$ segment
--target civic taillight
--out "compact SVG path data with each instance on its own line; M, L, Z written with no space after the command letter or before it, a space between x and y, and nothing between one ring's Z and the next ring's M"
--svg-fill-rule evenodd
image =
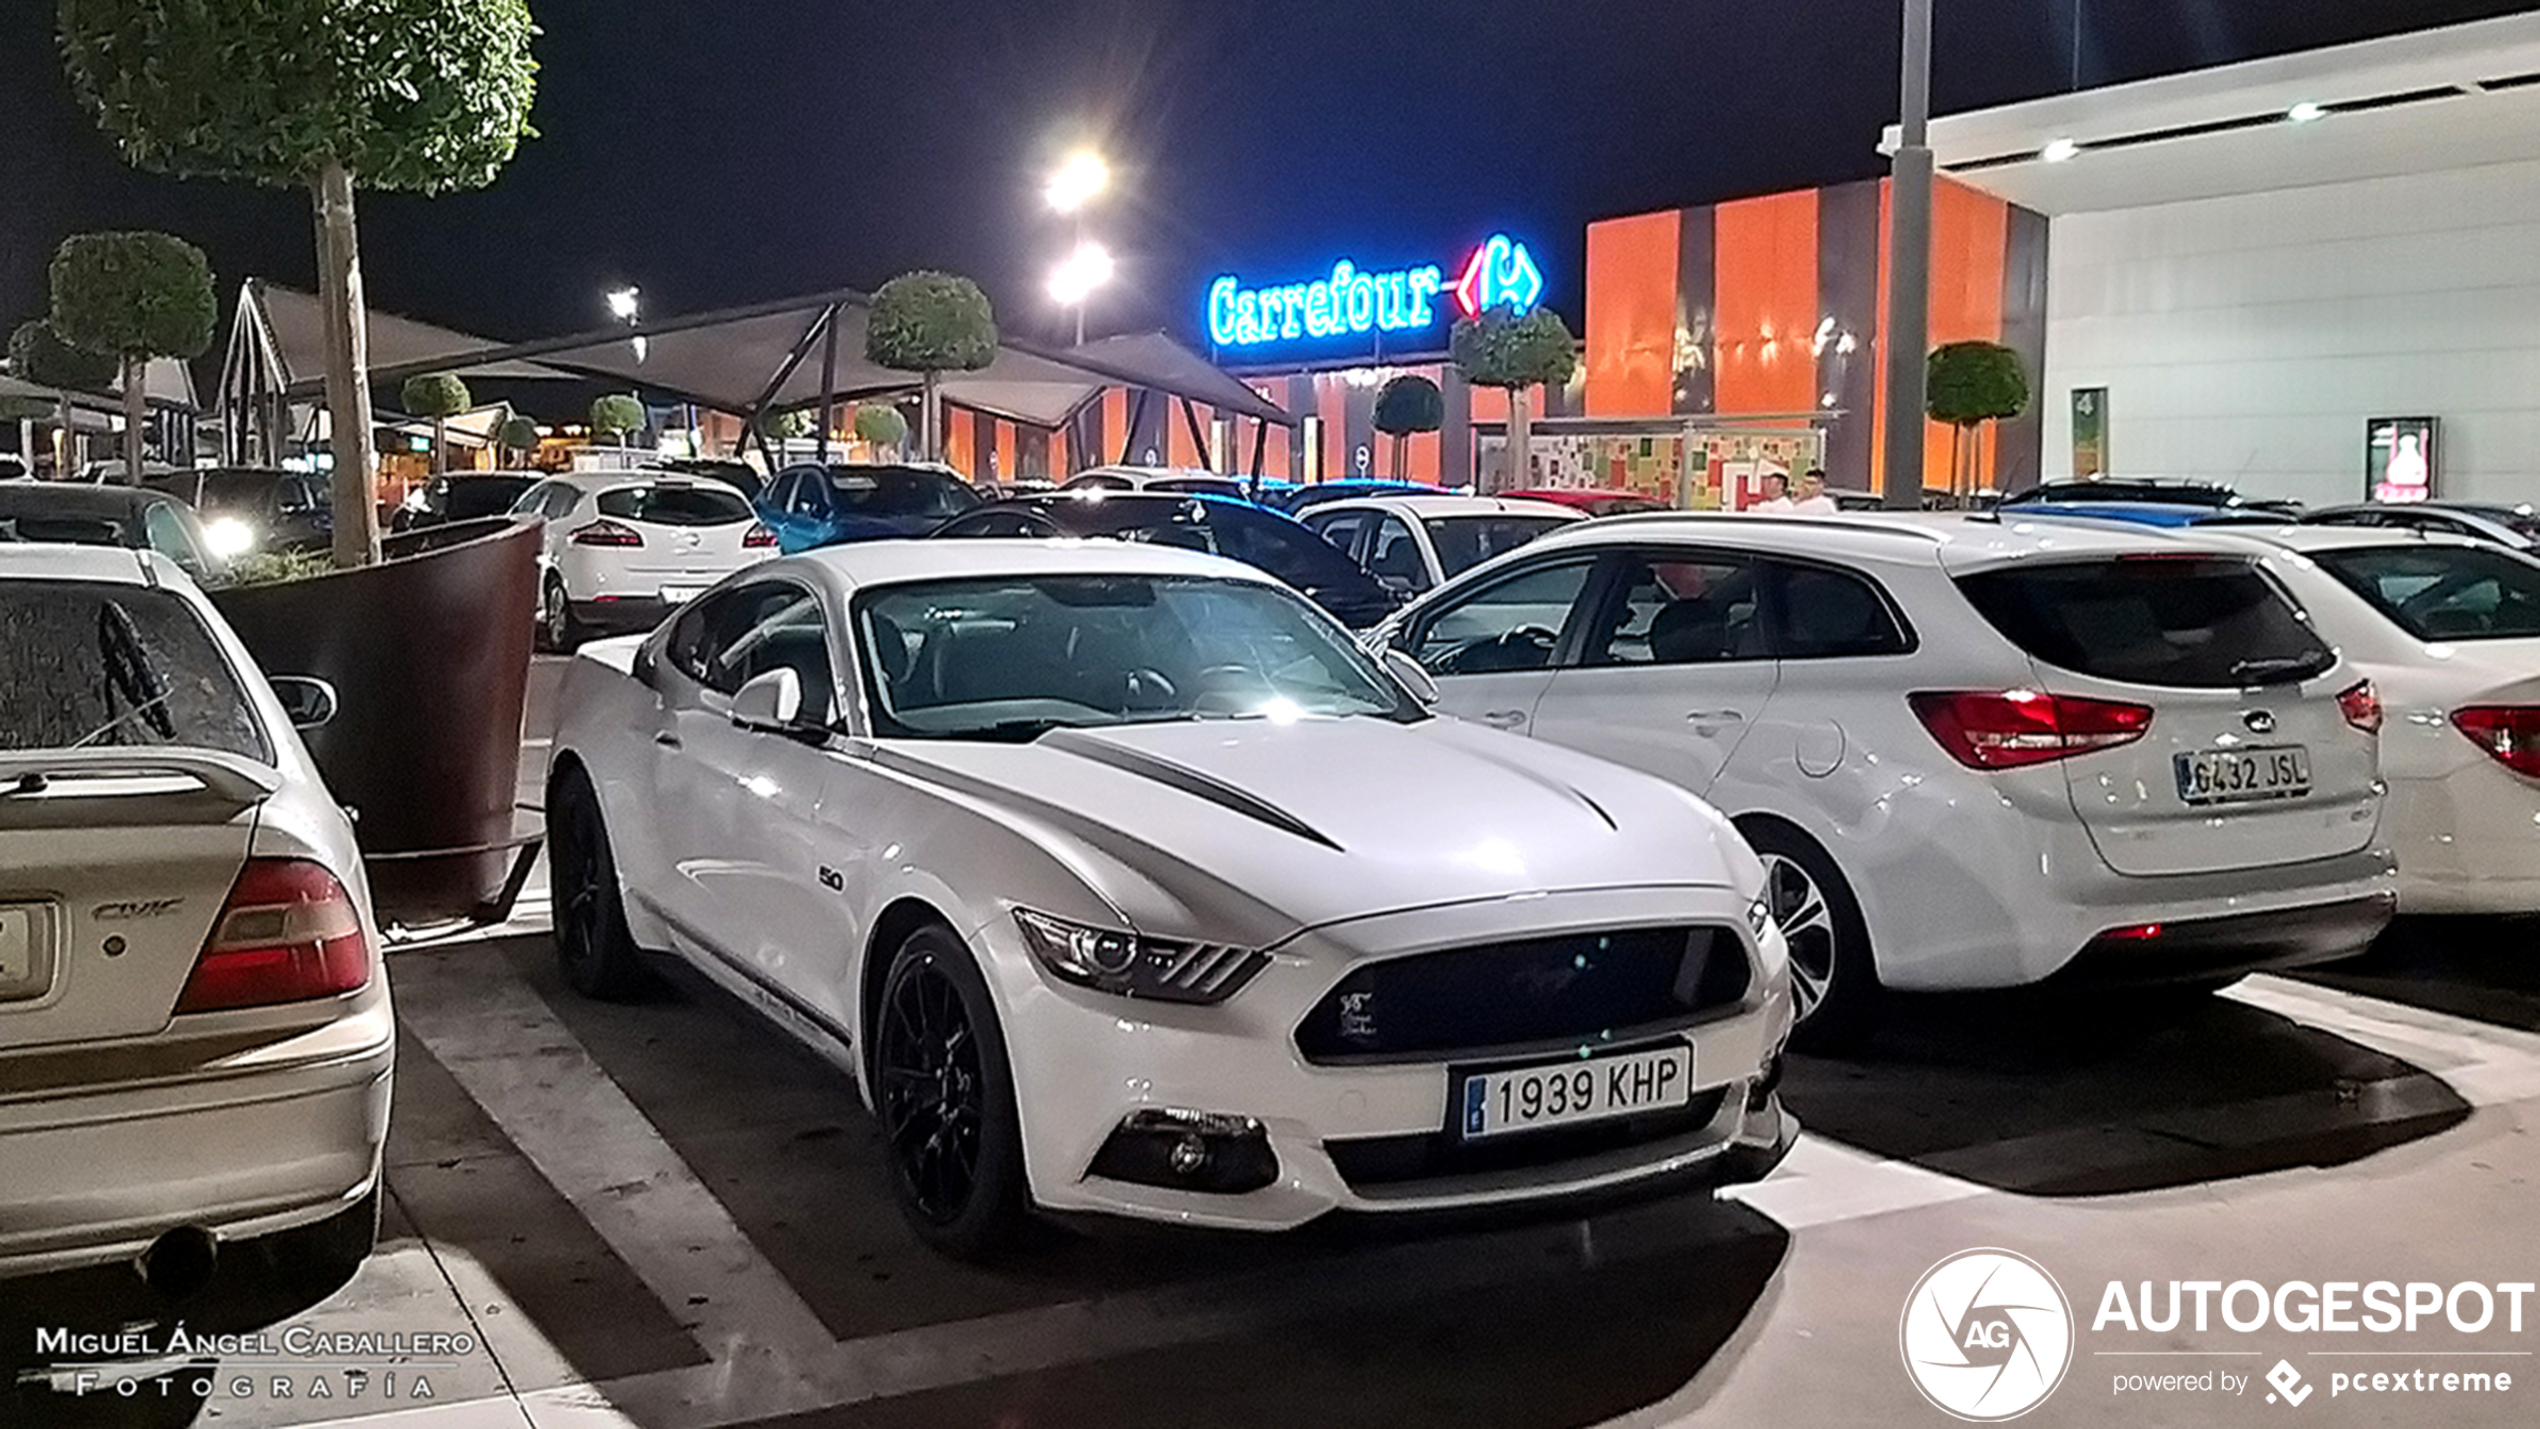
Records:
M2518 773L2540 779L2540 706L2471 706L2455 711L2451 717L2454 726L2498 761Z
M2375 687L2369 679L2358 682L2336 696L2342 715L2351 726L2368 733L2378 733L2384 725L2384 709Z
M581 546L621 548L635 548L644 546L643 536L631 527L609 519L598 519L576 529L569 536L570 543Z
M358 911L345 887L320 864L303 859L253 858L243 866L174 1010L183 1013L285 1004L345 994L362 988L371 976L371 952Z
M2027 690L1916 693L1908 697L1913 711L1942 747L1962 764L1982 771L2022 767L2120 746L2144 737L2155 713L2149 706Z
M763 523L754 523L745 534L742 543L744 549L772 548L778 544L776 533Z

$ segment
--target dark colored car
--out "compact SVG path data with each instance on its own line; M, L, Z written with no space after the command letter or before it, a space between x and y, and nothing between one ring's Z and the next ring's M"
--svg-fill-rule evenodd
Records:
M983 499L975 489L947 470L929 467L890 465L802 465L787 468L773 476L754 502L760 519L775 532L780 549L788 554L854 541L925 535L949 519L981 506Z
M2167 529L2220 526L2257 526L2280 527L2293 519L2280 511L2258 507L2216 507L2186 503L2137 501L2085 502L2058 501L2009 510L2007 514L2016 519L2055 518L2080 518L2116 521Z
M2251 499L2220 483L2189 479L2133 478L2105 478L2050 481L2003 497L1998 506L2003 510L2049 504L2140 502L2267 511L2293 518L2302 512L2299 502Z
M159 551L200 583L215 581L225 573L227 561L212 551L204 529L191 508L173 496L143 488L14 481L0 483L0 540L108 546Z
M1289 584L1353 630L1371 626L1395 609L1395 598L1339 550L1291 518L1243 502L1210 496L1155 493L1063 492L993 503L950 521L934 533L937 537L1106 538L1147 541L1221 555L1256 567Z
M332 544L331 500L326 477L280 470L248 468L209 468L173 472L149 478L145 487L188 501L203 522L215 551L229 558L249 552L326 551Z
M670 458L658 462L660 470L676 474L711 477L734 486L755 501L768 484L768 479L756 468L744 462L714 458Z
M2517 504L2450 501L2431 501L2407 503L2365 503L2326 508L2305 514L2303 524L2377 527L2463 536L2526 552L2540 550L2540 513L2529 503Z
M1326 502L1373 497L1448 494L1443 487L1405 481L1339 480L1302 485L1282 485L1270 490L1266 482L1261 504L1292 515Z
M449 523L504 516L521 495L544 478L536 472L464 472L437 476L394 513L390 524L393 531L417 530Z
M1675 509L1664 502L1641 493L1622 490L1590 488L1538 488L1491 493L1506 498L1545 501L1570 507L1595 517L1670 511Z

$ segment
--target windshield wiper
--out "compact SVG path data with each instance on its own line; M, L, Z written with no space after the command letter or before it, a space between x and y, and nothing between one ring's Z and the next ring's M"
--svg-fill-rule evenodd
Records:
M2247 684L2260 685L2298 681L2323 672L2328 666L2321 661L2318 653L2304 655L2265 657L2241 660L2231 667L2231 675Z

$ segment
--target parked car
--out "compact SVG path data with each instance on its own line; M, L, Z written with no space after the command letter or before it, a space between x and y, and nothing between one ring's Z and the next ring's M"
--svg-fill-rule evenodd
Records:
M509 512L524 492L546 478L539 472L492 471L451 473L435 476L428 484L414 490L391 518L390 529L400 532L421 529L450 523L501 516Z
M144 488L15 481L0 483L0 538L28 542L108 546L157 551L198 582L216 582L226 571L227 562L211 551L208 536L192 509L177 498Z
M212 553L226 560L253 552L323 552L332 548L332 497L325 477L289 471L252 468L204 468L171 471L145 479L144 486L188 502L202 521Z
M1250 494L1242 479L1210 471L1178 468L1113 465L1092 468L1069 477L1058 489L1070 491L1098 490L1128 492L1156 492L1190 495L1201 494L1246 501Z
M1347 557L1294 520L1241 501L1211 497L1095 490L1057 493L990 504L945 524L935 535L951 538L1105 538L1144 542L1228 556L1277 576L1355 630L1373 624L1398 605L1397 599Z
M1487 559L1500 555L1552 530L1587 518L1580 511L1555 504L1502 498L1440 495L1369 498L1313 506L1300 518L1305 527L1346 553L1387 589L1407 596L1423 592Z
M1548 502L1569 507L1593 517L1664 512L1675 509L1664 502L1641 493L1622 490L1595 488L1537 488L1508 491L1499 494L1508 498Z
M1377 480L1332 480L1302 485L1265 484L1262 504L1290 515L1300 516L1309 508L1330 502L1388 496L1441 495L1455 494L1442 487L1405 481Z
M856 1079L879 1119L894 1194L920 1237L955 1255L993 1249L1033 1207L1240 1229L1286 1229L1340 1208L1382 1214L1762 1175L1794 1135L1772 1092L1790 1012L1782 942L1760 906L1764 870L1724 819L1680 790L1612 765L1439 718L1325 616L1257 570L1206 555L1127 542L925 541L834 547L727 579L650 638L587 646L565 676L547 792L563 977L602 997L637 986L640 949L664 949L749 1001Z
M2307 524L2420 531L2467 537L2516 550L2530 551L2540 547L2540 512L2530 503L2511 504L2446 501L2414 503L2363 503L2327 508L2306 513L2301 519Z
M1999 510L2000 517L2013 520L2068 519L2107 520L2165 529L2229 526L2279 527L2296 518L2269 507L2238 506L2214 506L2179 502L2139 501L2095 502L2061 500Z
M889 465L802 465L787 468L772 478L756 502L760 519L776 533L777 545L788 554L846 542L924 535L951 518L978 507L985 498L948 468Z
M738 490L720 481L647 470L559 472L522 493L511 510L514 515L543 517L545 528L540 555L539 641L548 650L568 651L593 634L650 629L677 606L731 572L776 553L777 541Z
M1969 515L1880 516L1656 515L1581 523L1473 570L1392 617L1375 636L1431 673L1450 713L1614 759L1674 781L1733 815L1772 871L1772 910L1790 939L1803 1037L1831 1046L1868 1030L1881 989L1968 990L2042 983L2218 985L2246 971L2343 957L2363 948L2392 914L2390 852L2378 838L2377 702L2371 683L2312 632L2294 606L2230 540L2074 521L2004 522Z
M664 458L650 465L670 474L708 477L726 482L740 490L755 502L767 483L766 474L746 462L722 458Z
M326 790L292 726L328 717L333 694L317 681L267 680L197 586L156 552L0 544L0 668L47 676L0 680L0 1088L0 1278L131 1262L166 1297L199 1289L218 1266L349 1274L374 1245L396 1030L364 873L350 821ZM275 1260L239 1253L262 1243Z
M2002 496L1997 505L2002 511L2058 503L2144 502L2224 508L2253 508L2296 517L2302 509L2298 502L2245 497L2226 484L2193 479L2145 478L2066 479L2047 480L2036 486Z

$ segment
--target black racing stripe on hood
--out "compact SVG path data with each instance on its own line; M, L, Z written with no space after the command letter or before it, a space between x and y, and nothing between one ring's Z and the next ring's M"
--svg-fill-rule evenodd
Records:
M1063 751L1166 786L1338 852L1344 852L1341 845L1288 812L1228 783L1149 753L1105 740L1078 729L1054 729L1036 741L1042 747Z

